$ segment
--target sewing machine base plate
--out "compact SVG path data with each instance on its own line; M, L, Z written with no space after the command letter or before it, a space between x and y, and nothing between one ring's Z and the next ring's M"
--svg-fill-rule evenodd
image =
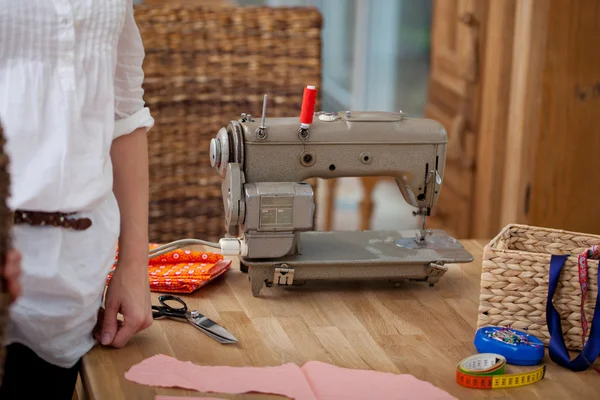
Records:
M432 230L424 245L415 242L418 230L403 230L399 231L305 232L300 234L300 254L276 259L254 260L240 257L241 265L247 267L253 295L257 297L264 285L271 286L291 286L301 282L316 280L340 281L345 280L389 280L395 282L406 280L424 281L433 286L447 270L446 264L468 263L474 259L457 240L440 230Z

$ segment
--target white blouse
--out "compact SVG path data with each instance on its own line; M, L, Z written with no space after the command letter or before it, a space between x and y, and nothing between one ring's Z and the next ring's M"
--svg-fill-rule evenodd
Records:
M14 209L56 212L77 212L92 219L93 224L88 230L80 231L49 227L14 226L13 241L23 256L21 281L23 286L22 296L11 307L7 343L19 342L29 347L45 360L59 366L70 367L94 345L92 331L96 323L107 275L113 262L120 229L118 204L112 192L113 180L110 147L114 139L142 127L150 129L154 122L142 98L144 47L134 19L132 0L0 0L0 117L7 141L5 148L10 158L11 186L10 207Z
M150 128L154 122L142 98L144 48L134 19L132 0L0 0L0 120L3 124L7 141L6 148L11 160L12 191L9 206L14 209L56 212L88 211L94 209L112 188L112 166L110 160L110 147L113 139L141 127Z

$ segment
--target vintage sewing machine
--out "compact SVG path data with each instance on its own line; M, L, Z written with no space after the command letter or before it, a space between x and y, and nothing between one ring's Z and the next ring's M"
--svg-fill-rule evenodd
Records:
M440 195L444 173L447 136L442 126L433 120L410 118L399 112L362 112L314 113L314 87L306 87L301 118L266 118L266 95L261 121L243 113L241 119L232 121L218 132L210 145L211 163L223 179L222 189L226 218L227 236L219 241L223 254L239 255L242 265L247 267L254 297L259 295L263 285L288 285L313 280L384 279L392 281L419 280L434 285L447 270L445 264L470 262L473 258L457 240L440 230L425 230L425 221ZM314 230L315 201L312 187L304 181L310 178L332 179L334 177L386 176L394 178L404 199L415 208L413 214L421 219L420 229L402 229L387 231L326 232Z

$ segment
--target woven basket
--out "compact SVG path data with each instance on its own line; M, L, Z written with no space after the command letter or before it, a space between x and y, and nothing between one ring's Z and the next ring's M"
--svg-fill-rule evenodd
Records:
M3 278L4 274L4 262L6 254L11 244L11 238L10 234L12 223L12 215L7 206L7 200L9 195L10 183L8 168L8 157L4 152L4 148L5 140L1 120L0 122L0 386L4 373L5 351L5 338L8 321L8 313L10 302L10 298Z
M222 179L210 165L208 144L221 128L244 113L260 116L264 94L268 95L267 117L299 116L304 86L321 84L321 16L316 9L304 7L207 7L188 5L165 4L161 6L136 6L135 13L146 51L144 88L146 101L157 123L149 135L150 189L150 241L166 242L188 237L215 241L224 235L224 210L221 188Z
M554 299L555 306L560 315L566 345L569 350L581 350L582 340L581 315L580 311L581 293L578 276L577 256L592 246L600 244L600 236L524 225L508 225L484 248L478 321L478 327L491 325L498 326L511 326L516 329L527 330L548 345L550 339L546 323L546 308L551 254L560 255L572 254L564 264L560 280ZM590 322L598 292L597 278L598 270L598 261L588 260L588 283L589 287L584 308L588 322Z

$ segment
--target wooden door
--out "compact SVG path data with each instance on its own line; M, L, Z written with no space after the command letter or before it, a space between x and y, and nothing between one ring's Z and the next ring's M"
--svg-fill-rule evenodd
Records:
M538 0L534 5L529 2L520 2L517 11L517 32L521 41L529 44L520 51L513 75L522 75L511 91L512 95L507 149L506 172L502 219L503 224L520 223L587 233L600 233L600 125L598 121L600 109L600 3L596 0L579 0L571 3L558 0Z
M443 185L438 204L433 210L427 225L432 228L442 228L456 237L466 238L471 236L472 226L471 210L473 206L473 196L477 148L480 87L481 43L485 33L486 2L474 0L436 0L433 7L432 26L431 61L428 100L425 110L425 116L436 120L443 124L448 134L449 141L447 149L446 167Z

